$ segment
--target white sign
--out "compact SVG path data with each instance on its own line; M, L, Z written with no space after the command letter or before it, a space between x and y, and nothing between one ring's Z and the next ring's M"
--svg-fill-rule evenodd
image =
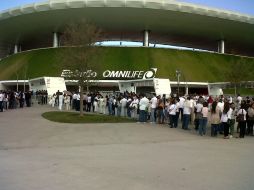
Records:
M119 71L107 70L102 73L102 77L98 77L100 78L104 78L108 79L111 78L130 79L150 79L155 77L157 70L157 68L151 68L150 70L146 71ZM61 77L66 77L66 78L79 75L78 72L76 73L71 72L73 71L67 70L63 70ZM83 75L89 77L94 78L98 76L97 72L90 70L84 72Z

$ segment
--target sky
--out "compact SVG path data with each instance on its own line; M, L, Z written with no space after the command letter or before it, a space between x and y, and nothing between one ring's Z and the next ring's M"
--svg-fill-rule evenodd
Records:
M229 10L239 12L244 14L248 14L254 16L254 0L175 0L181 2L186 2L198 4L212 7L217 8ZM44 1L46 0L0 0L0 11L1 11L18 6L31 3Z

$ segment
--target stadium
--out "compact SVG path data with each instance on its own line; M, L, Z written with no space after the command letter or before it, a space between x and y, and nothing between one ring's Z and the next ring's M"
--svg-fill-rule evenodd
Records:
M61 51L61 34L64 28L68 23L85 18L93 22L107 34L100 41L123 41L142 42L143 46L134 48L121 46L117 47L103 47L109 49L108 54L100 63L105 70L122 70L126 69L139 70L148 70L152 68L157 68L156 78L168 78L172 81L176 81L176 70L180 70L184 76L181 81L196 82L227 82L223 72L240 59L249 68L253 68L254 44L254 17L234 12L170 0L99 0L50 0L13 8L0 13L0 54L2 58L0 65L0 80L14 80L18 78L13 68L20 70L26 66L28 71L26 78L20 75L19 79L35 78L45 76L59 77L62 71L49 68L55 63L54 52ZM187 50L177 50L156 48L157 44L170 45L190 48ZM2 86L11 84L11 82L2 82Z

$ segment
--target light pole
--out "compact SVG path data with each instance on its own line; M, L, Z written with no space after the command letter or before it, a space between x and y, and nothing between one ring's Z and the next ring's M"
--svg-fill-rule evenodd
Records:
M179 97L179 89L180 81L181 71L180 70L176 70L177 84L177 93Z

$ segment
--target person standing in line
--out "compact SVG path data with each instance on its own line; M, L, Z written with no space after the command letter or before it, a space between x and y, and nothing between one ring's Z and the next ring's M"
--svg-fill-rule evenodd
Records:
M137 119L138 119L138 112L139 104L139 100L137 96L135 96L134 95L133 100L130 105L132 114L132 118Z
M190 118L190 122L193 123L194 123L195 116L194 111L194 107L196 102L194 101L193 97L190 97L190 107L191 105L190 109L191 113Z
M85 111L90 112L91 110L91 108L92 104L91 106L92 102L92 99L91 94L88 94L87 97L87 110Z
M239 121L240 134L239 136L240 138L244 138L246 129L246 117L247 113L244 108L245 106L242 102L241 107L237 113L237 117L238 116L241 114L243 115L243 120Z
M206 131L208 116L208 104L207 102L203 102L203 106L201 112L202 115L200 119L199 120L200 125L199 128L199 135L201 136L206 135Z
M168 111L167 111L169 115L169 121L168 125L170 125L170 128L176 128L176 107L175 100L173 97L170 101L170 104L168 106Z
M157 100L156 95L157 94L153 93L153 98L150 100L151 104L151 123L156 123L156 114Z
M181 121L183 122L183 110L185 99L184 97L180 97L179 100L179 113L181 117Z
M72 100L73 104L72 102L72 108L76 110L77 112L77 92L74 92L72 96ZM56 99L56 96L55 97Z
M107 102L108 106L108 111L109 115L114 115L113 108L113 99L112 95L109 95L108 100L108 104Z
M120 102L121 101L121 97L119 95L116 99L116 106L115 104L117 111L117 116L120 117L121 115L121 110L122 110Z
M96 112L96 114L99 110L98 109L99 95L97 94L94 98L93 107L94 105L94 112Z
M197 104L196 104L194 109L195 111L194 110L195 114L195 118L194 122L195 126L195 130L198 131L200 126L200 119L202 119L202 114L203 102L202 104L200 99L198 99Z
M61 91L59 94L59 105L58 109L61 111L62 111L63 103L63 98L64 100L63 94Z
M126 109L127 99L126 100L125 96L123 96L120 101L121 109L121 116L122 116L126 117L127 115L127 107Z
M225 102L223 111L221 116L221 120L224 130L224 139L229 139L229 125L228 121L230 118L231 114L230 110L230 106L228 102Z
M149 102L149 101L146 97L145 95L141 94L140 96L139 107L140 111L139 116L139 122L143 122L143 123L147 122L147 110Z
M80 93L77 93L76 102L76 111L80 111L80 104L81 98Z
M220 116L221 118L224 108L224 103L222 99L223 98L219 99L219 101L217 105L220 109ZM223 134L224 128L223 129L224 125L223 126L222 121L219 126L218 130L220 134Z
M254 102L252 103L251 103L247 111L248 115L247 124L247 131L248 135L253 136L253 132L254 118Z
M178 127L179 113L180 115L179 110L179 104L180 106L179 102L179 98L177 98L176 101L176 123L175 127L177 128Z
M126 104L127 112L127 116L130 117L131 117L131 105L130 107L132 100L131 96L128 96L127 103Z
M3 105L4 99L4 95L2 91L0 91L0 112L3 112Z
M218 128L220 123L220 109L217 105L217 101L214 101L211 106L211 113L210 117L211 129L211 136L213 137L217 137Z
M182 129L187 130L189 130L188 126L190 121L190 117L192 108L191 106L190 97L187 97L187 98L184 103L183 112L183 116Z
M64 98L65 107L68 112L70 109L70 96L66 94Z
M164 115L163 117L164 112L163 114L164 106L163 99L162 101L160 94L157 98L157 113L158 119L157 120L158 124L165 124L163 123L164 121L163 119Z
M231 115L229 121L230 134L230 138L233 138L234 136L235 121L235 117L237 113L236 108L235 110L235 105L232 101L232 103L230 103L230 110L231 108L230 113Z
M59 106L59 97L60 93L59 89L56 93L56 106Z
M4 102L4 107L3 107L6 111L9 107L9 93L5 92L4 95L4 100L3 104Z

